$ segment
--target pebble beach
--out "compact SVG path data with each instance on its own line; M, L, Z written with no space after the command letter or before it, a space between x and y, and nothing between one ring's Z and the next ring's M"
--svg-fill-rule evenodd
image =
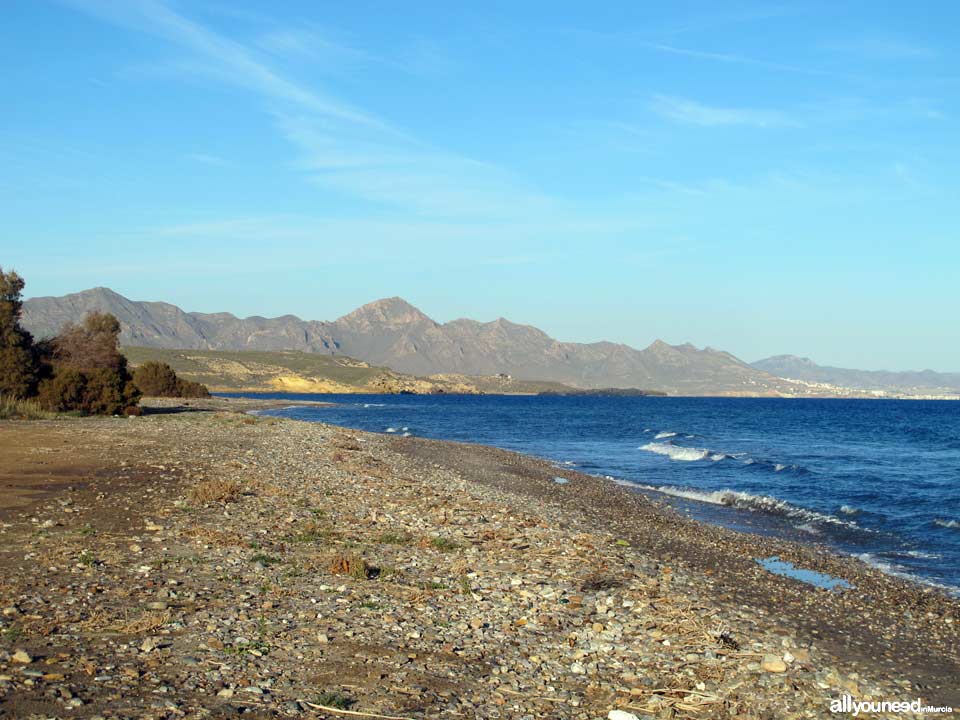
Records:
M896 578L822 548L736 532L691 521L664 504L604 479L557 468L549 462L489 447L365 433L326 425L250 415L269 402L216 399L184 404L155 400L143 417L0 422L0 611L0 718L192 718L196 717L557 718L823 718L844 694L858 700L923 701L927 705L960 707L960 602L934 589ZM828 590L766 571L756 560L772 557L843 580L848 589Z

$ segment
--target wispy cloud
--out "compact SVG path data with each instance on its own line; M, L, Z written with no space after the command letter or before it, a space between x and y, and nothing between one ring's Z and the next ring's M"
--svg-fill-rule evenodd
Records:
M229 161L219 156L212 154L199 152L195 153L189 153L185 155L185 158L190 161L206 165L220 167L226 167L230 165Z
M894 36L881 34L865 34L860 36L848 37L824 44L825 49L839 52L858 55L873 59L900 60L923 60L936 58L938 54L936 50L930 47Z
M305 53L322 50L330 64L362 56L309 30L290 31L276 30L261 38L258 45L245 44L227 37L177 13L158 0L130 0L119 5L108 0L64 0L71 5L114 24L158 37L187 52L167 66L192 81L199 77L244 88L267 105L256 109L272 114L278 131L297 151L300 159L294 164L312 184L373 203L392 206L422 215L513 216L552 205L549 199L503 169L453 152L431 147L378 116L321 89L295 81L272 66L263 48L276 52Z
M191 52L213 65L218 76L223 80L273 99L309 109L328 118L387 131L392 129L384 121L326 93L302 85L274 71L247 46L212 31L202 25L176 13L164 4L153 0L132 0L122 3L115 3L108 0L64 0L70 5L109 22L161 38Z
M277 27L259 36L255 44L261 49L273 55L309 60L331 68L338 68L342 66L383 62L379 57L336 40L324 29L311 24L294 27Z
M651 102L652 109L662 117L683 124L707 127L728 126L747 126L763 128L784 127L797 127L801 124L786 113L777 110L750 108L721 107L707 105L691 100L672 96L656 95Z
M307 52L320 46L321 36L281 31L260 39L260 49L224 36L177 13L158 0L133 0L120 4L102 0L64 0L73 6L112 23L156 36L187 52L165 69L247 89L267 105L256 110L271 113L278 133L296 149L299 159L293 164L313 185L376 204L390 206L420 215L487 217L502 217L551 208L553 201L501 168L428 145L357 105L312 86L299 83L274 68L262 52L263 45L288 52ZM327 42L324 46L333 55L348 56L350 51Z
M809 75L840 77L852 78L853 76L847 73L786 63L780 63L735 53L706 51L653 42L639 42L640 46L659 53L682 56L718 63L747 65L779 71Z

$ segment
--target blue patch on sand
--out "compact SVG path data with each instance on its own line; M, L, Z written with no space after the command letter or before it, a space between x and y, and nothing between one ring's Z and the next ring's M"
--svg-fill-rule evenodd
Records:
M769 572L801 581L816 587L831 590L840 590L849 589L853 587L850 583L843 579L815 571L798 568L788 561L784 561L775 556L769 558L759 559L755 561Z

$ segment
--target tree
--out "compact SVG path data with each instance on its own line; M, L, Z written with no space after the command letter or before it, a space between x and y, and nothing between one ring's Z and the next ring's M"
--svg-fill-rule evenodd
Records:
M136 406L141 396L129 373L126 359L119 351L118 345L120 329L119 321L112 315L104 313L90 313L79 326L69 322L50 345L53 376L40 383L39 393L41 405L52 411L76 411L86 414L121 414Z
M0 395L9 395L20 398L26 398L34 393L38 377L38 363L31 334L21 328L19 320L22 310L21 293L25 284L22 278L13 271L5 273L0 266Z
M121 373L126 373L126 359L119 351L120 324L116 317L107 313L92 312L88 314L80 325L66 323L54 342L54 357L58 364L80 370L105 369L115 370Z

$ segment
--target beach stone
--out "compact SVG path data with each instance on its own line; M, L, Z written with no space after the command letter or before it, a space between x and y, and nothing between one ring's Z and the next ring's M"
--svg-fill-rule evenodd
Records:
M772 673L781 673L786 671L787 667L785 662L780 657L773 655L765 655L761 664L761 667L764 671Z
M682 688L689 704L709 696L749 717L818 718L841 687L865 697L897 697L915 688L902 666L855 665L831 648L800 649L810 641L763 606L734 598L726 571L683 565L667 550L637 541L625 525L600 526L589 513L588 494L620 492L569 470L579 504L530 503L510 487L566 496L550 484L555 472L536 459L437 443L408 458L391 438L341 431L328 425L261 418L249 426L240 414L217 412L148 413L134 425L92 418L62 424L81 452L86 444L132 458L127 466L113 455L112 468L132 483L148 467L138 484L76 490L68 517L56 497L32 509L22 526L0 523L0 534L12 551L1 600L0 632L25 629L24 645L41 642L36 630L48 631L42 657L16 666L0 647L0 699L15 693L34 703L56 703L46 715L67 717L65 702L76 699L106 717L307 717L320 695L341 696L357 710L410 716L532 720L649 720L674 716L679 708L659 703L657 688ZM940 657L956 634L954 603L929 597L914 610L924 627L937 628L928 651ZM821 596L761 578L759 587L775 608L783 600L844 607L853 597ZM670 538L699 546L737 551L739 543L681 519L668 525ZM97 525L100 512L117 522L117 531L84 533L82 543L103 565L73 569L78 541L68 523ZM190 495L199 483L225 477L245 489L230 501L201 503ZM361 556L378 576L335 574L330 565L339 554ZM661 514L643 499L638 504L641 531ZM773 556L781 546L756 538L757 557ZM65 532L33 534L51 516ZM173 612L147 612L150 603L168 603ZM216 399L214 409L252 401Z
M22 664L29 664L33 662L33 658L24 650L17 650L11 657L12 662Z

